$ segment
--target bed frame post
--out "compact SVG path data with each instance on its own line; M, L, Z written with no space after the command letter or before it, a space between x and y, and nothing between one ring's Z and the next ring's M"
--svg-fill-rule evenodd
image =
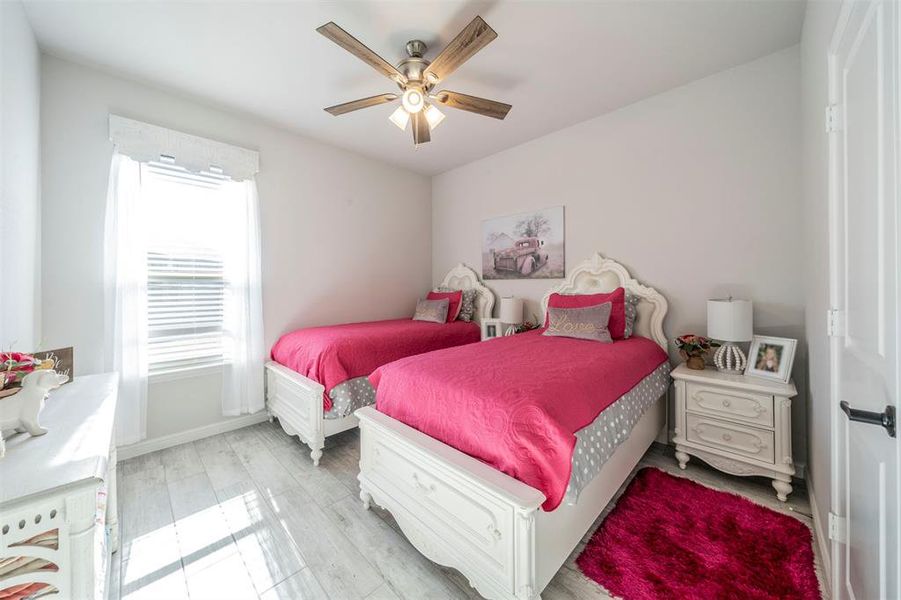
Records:
M266 364L267 380L267 409L270 421L276 416L283 429L290 435L297 435L311 450L310 455L314 465L318 467L324 445L325 434L323 414L323 401L324 387L277 363L271 362ZM356 419L351 415L346 418L351 426L356 425Z
M537 600L541 598L537 590L536 541L536 517L537 509L531 510L518 510L516 521L516 535L517 539L516 546L521 549L517 554L519 562L516 566L516 599L521 600Z

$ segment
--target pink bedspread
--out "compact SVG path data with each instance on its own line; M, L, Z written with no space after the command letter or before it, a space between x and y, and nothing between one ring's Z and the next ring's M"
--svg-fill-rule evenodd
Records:
M467 346L413 356L380 367L368 378L377 389L376 409L497 469L545 493L544 510L554 510L563 499L570 476L576 432L594 421L600 413L669 358L654 341L639 336L609 344L568 338L542 336L539 330Z
M317 327L301 329L283 335L272 348L271 355L273 360L325 386L324 409L331 410L331 401L327 394L336 385L353 378L367 376L377 368L398 359L426 352L480 341L480 328L476 323L457 321L441 324L403 319Z

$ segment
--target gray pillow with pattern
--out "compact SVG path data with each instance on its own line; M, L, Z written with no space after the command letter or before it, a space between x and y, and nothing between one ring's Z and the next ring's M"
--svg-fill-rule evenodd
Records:
M557 336L596 341L604 343L612 343L612 338L608 326L612 305L609 301L598 305L578 308L562 308L548 307L549 325L542 335L549 336Z
M415 313L414 312L413 320L441 323L445 323L447 317L449 305L449 300L446 298L439 300L432 300L422 299L418 300Z
M462 295L461 306L457 318L459 320L467 322L471 322L474 318L475 312L477 305L477 301L479 294L479 290L474 288L470 289L462 290ZM441 292L453 292L458 290L444 286L440 286L434 291Z
M625 295L625 303L624 307L625 313L625 326L623 339L627 339L633 335L634 329L634 325L638 315L637 311L637 307L641 299L637 296L627 293Z

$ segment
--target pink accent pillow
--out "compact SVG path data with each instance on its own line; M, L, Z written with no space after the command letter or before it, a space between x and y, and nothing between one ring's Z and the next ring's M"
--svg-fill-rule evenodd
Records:
M430 292L427 296L427 300L435 300L448 299L449 303L446 322L450 323L458 317L462 303L462 290L451 292Z
M610 302L612 306L608 327L611 337L615 340L625 338L625 290L620 287L612 292L595 294L579 295L567 295L555 293L551 294L548 304L548 308L582 308ZM546 315L545 328L550 324Z

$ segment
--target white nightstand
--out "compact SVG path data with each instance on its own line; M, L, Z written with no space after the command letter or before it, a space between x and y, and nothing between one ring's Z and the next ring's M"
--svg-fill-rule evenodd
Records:
M681 363L672 373L676 388L675 429L676 459L684 470L691 454L723 471L740 476L759 475L771 478L779 500L785 501L792 491L791 478L794 472L791 443L791 398L798 394L792 381L786 384L759 378L725 374L709 368L703 371L690 369Z

